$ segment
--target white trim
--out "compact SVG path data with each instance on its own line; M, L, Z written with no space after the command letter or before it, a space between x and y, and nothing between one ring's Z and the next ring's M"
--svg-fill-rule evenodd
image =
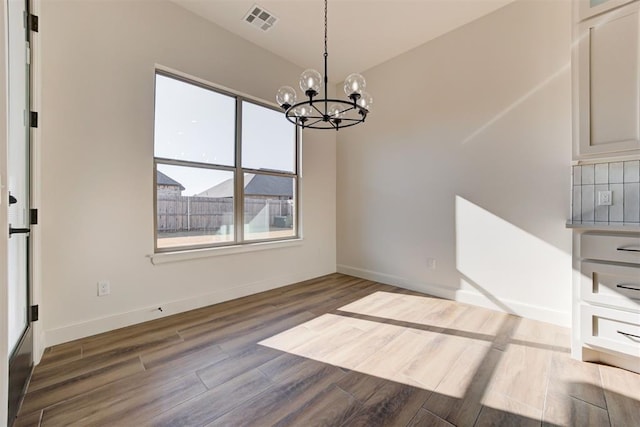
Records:
M47 309L42 303L42 254L41 247L42 241L40 224L31 228L32 253L31 268L32 287L31 304L39 306L40 314L40 320L32 323L33 333L33 357L35 365L39 364L45 348L43 311ZM31 189L31 207L38 209L42 216L41 203L42 163L41 139L42 133L42 119L38 128L31 129ZM31 94L31 108L35 111L42 112L41 99L42 76L41 67L41 46L39 32L31 32ZM41 0L31 0L31 13L40 17L41 7Z
M300 246L304 243L302 238L294 238L296 239L283 240L271 242L263 242L230 246L216 247L181 251L156 253L151 255L147 255L153 265L175 262L185 261L210 257L221 256L258 251L278 249Z
M8 383L8 296L7 292L8 286L8 274L7 270L8 254L8 222L7 193L5 186L7 181L8 151L7 145L8 137L7 119L8 109L8 80L7 71L8 63L7 52L7 2L3 1L0 7L0 56L1 60L0 65L0 273L0 403L0 426L7 421Z
M443 298L512 314L522 317L554 324L570 328L571 322L571 313L557 311L508 299L499 299L504 307L498 306L488 298L479 293L468 290L453 289L383 273L345 265L337 264L337 272L403 288Z
M337 264L337 272L385 284L396 286L415 291L424 293L441 298L455 300L455 290L450 289L431 284L417 282L397 276L345 265Z
M260 104L272 106L280 112L283 108L272 101L268 101L228 87L215 83L209 81L169 67L156 63L155 66L155 70L168 73L181 78L213 88L221 91L230 93Z
M146 307L127 312L112 315L45 331L45 337L48 347L77 339L144 322L192 310L262 292L332 273L325 271L311 271L304 274L298 274L273 278L244 285L240 285L195 297ZM162 307L162 312L158 311L158 307Z

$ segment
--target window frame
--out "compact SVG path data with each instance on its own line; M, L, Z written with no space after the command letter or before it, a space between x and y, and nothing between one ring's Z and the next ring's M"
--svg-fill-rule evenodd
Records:
M280 108L275 104L210 83L181 73L168 71L157 67L154 71L154 121L153 144L154 148L153 159L153 202L154 254L175 253L194 250L229 247L238 247L257 244L296 240L300 238L300 176L301 161L300 157L301 133L299 128L294 126L294 163L293 172L244 168L242 164L242 110L243 102L249 103L276 111L281 112ZM157 78L158 75L192 85L234 98L235 106L234 164L233 166L157 157L155 155L155 118ZM226 242L162 247L158 248L158 196L157 179L158 165L170 165L232 172L234 180L233 216L234 220L232 240ZM244 177L246 173L284 177L293 179L293 193L294 203L292 228L293 232L292 236L245 240L244 227L245 196L244 191Z

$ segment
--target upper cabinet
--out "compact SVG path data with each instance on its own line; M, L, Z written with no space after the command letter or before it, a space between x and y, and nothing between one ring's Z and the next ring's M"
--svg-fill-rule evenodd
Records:
M575 114L576 125L574 134L577 159L599 156L635 155L640 152L640 0L631 3L578 23L577 48L574 54L575 78L577 78L577 104ZM593 10L606 5L610 6L619 2L612 0L590 0L589 4L602 3L592 7Z
M634 0L577 0L578 6L578 11L579 19L583 20L596 15L607 11L620 6Z

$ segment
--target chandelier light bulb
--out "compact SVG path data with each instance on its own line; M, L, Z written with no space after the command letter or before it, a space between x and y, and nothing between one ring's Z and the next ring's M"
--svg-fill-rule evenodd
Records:
M314 96L319 92L322 81L322 77L320 73L313 69L307 69L301 74L300 79L300 88L305 94Z
M357 73L353 73L348 76L345 80L344 87L344 92L348 97L353 98L354 94L360 95L366 87L366 82L365 78L361 75Z
M295 91L292 87L288 86L283 86L276 92L276 101L282 108L287 109L296 103L297 95Z
M371 95L367 92L363 91L360 97L357 102L357 103L359 107L366 109L368 113L371 109L373 103L373 99Z
M332 104L329 108L327 112L328 115L333 119L338 119L342 117L343 113L343 107L342 107L338 104Z
M308 118L312 113L312 109L310 106L306 105L301 105L295 109L294 113L297 117L302 118Z

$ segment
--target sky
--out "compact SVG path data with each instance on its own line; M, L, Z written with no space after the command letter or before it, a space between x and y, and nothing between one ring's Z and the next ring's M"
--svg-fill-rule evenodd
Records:
M214 165L235 166L235 98L211 90L162 75L156 75L156 87L154 149L156 157L196 162ZM283 113L248 102L242 101L243 167L295 172L295 126L286 120ZM159 164L158 169L184 186L183 195L194 195L206 190L233 176L233 172Z

